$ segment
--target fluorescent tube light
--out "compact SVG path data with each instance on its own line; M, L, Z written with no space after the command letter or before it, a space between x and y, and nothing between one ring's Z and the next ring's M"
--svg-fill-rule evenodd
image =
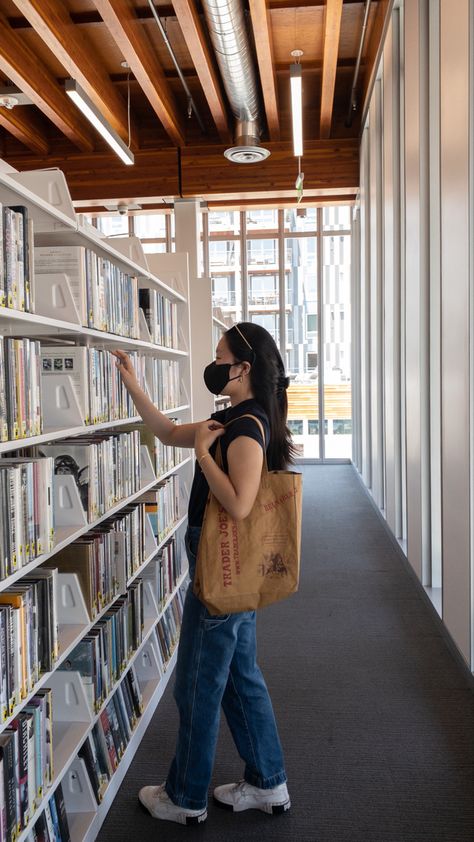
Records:
M118 134L108 123L95 105L74 79L67 79L65 85L66 92L83 114L106 141L125 164L130 165L134 164L134 155L123 141Z
M290 68L291 102L292 114L293 145L295 156L302 157L303 153L302 105L302 66L298 63L291 63Z

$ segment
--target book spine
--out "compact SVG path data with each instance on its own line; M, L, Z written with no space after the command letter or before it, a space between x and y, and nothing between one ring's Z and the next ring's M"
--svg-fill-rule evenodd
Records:
M58 823L60 831L60 836L61 842L71 842L69 827L63 792L61 782L55 790L54 796L56 804L58 819Z

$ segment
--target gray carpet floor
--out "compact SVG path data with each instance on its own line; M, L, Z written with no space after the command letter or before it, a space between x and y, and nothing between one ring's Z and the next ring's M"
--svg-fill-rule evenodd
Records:
M270 689L285 752L292 806L288 814L273 817L254 811L233 815L210 805L207 824L196 829L157 821L146 815L136 802L140 786L163 781L174 749L177 719L170 686L157 710L97 840L101 842L119 842L130 839L178 841L191 839L209 842L449 842L474 842L474 695L468 678L441 635L430 608L425 604L351 466L304 466L304 504L302 574L299 593L285 602L266 608L258 615L259 661ZM242 768L223 718L212 785L241 778Z

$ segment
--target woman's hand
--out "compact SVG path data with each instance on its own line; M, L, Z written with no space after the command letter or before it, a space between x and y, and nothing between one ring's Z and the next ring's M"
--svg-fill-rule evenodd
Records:
M218 422L209 419L199 424L196 429L194 447L198 459L210 450L209 449L216 439L220 437L225 431L225 427Z
M125 386L129 391L135 387L139 387L139 385L135 370L128 354L121 350L110 351L116 358L116 365L118 368L123 382Z

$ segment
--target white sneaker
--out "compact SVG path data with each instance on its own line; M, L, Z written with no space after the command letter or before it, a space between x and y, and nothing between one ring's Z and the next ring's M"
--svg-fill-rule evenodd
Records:
M146 786L141 789L138 796L141 803L150 813L154 818L171 821L187 825L203 823L207 818L207 810L191 810L174 804L169 797L164 784L157 786Z
M242 780L237 783L228 784L217 787L214 791L214 799L219 806L237 812L249 809L258 809L270 814L276 814L286 812L291 805L286 782L272 789L260 789Z

